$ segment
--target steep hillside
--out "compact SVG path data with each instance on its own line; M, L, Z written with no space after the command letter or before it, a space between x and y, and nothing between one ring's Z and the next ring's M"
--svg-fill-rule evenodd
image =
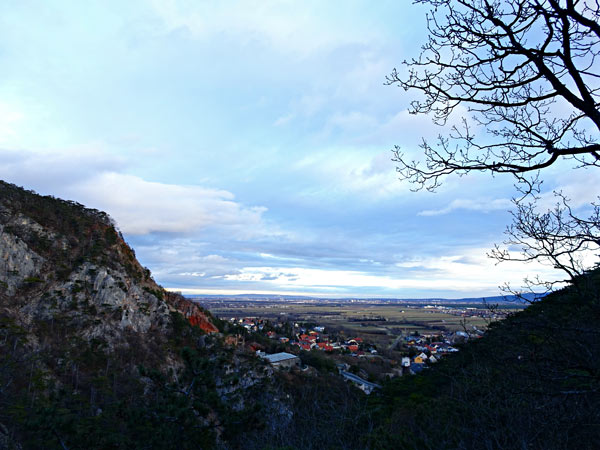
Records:
M290 414L275 396L277 389L270 380L271 369L248 352L226 348L217 327L226 327L197 305L179 295L167 292L152 280L149 269L142 268L107 214L75 203L39 195L0 181L0 448L206 448L225 444L228 438L242 432L255 416L253 411L263 406L275 419L279 411L285 418Z
M3 305L10 306L22 324L30 324L34 321L47 321L59 313L75 327L81 327L81 336L87 338L101 337L111 342L120 338L120 332L125 329L145 333L152 329L165 332L170 321L170 311L185 311L186 316L197 316L194 320L208 332L217 331L200 309L193 303L172 294L165 298L165 291L152 280L149 270L140 266L132 249L125 243L108 216L102 212L86 208L76 203L36 195L5 183L0 183L0 293ZM103 319L92 323L83 323L90 314Z
M421 376L395 380L387 385L383 395L373 401L370 409L378 425L367 437L372 448L457 449L597 449L600 442L600 270L596 270L577 280L574 285L554 293L503 321L494 324L482 339L464 345L460 352L434 366Z

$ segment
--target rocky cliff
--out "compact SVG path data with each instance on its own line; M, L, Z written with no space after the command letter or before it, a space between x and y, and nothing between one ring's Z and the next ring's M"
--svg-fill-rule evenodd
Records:
M164 289L153 280L149 270L141 266L108 215L76 203L37 194L0 181L0 449L210 449L319 448L365 448L364 443L352 436L363 421L364 398L335 374L313 371L281 372L274 369L243 343L250 337L245 329L235 324L219 321L192 301ZM276 341L255 333L251 339L273 352L282 350Z
M99 319L86 323L81 330L81 336L88 339L101 337L111 342L119 339L123 330L145 333L153 329L165 332L171 320L170 312L180 311L195 324L208 332L216 332L217 328L197 305L177 294L168 293L154 282L148 269L143 268L136 259L133 250L129 247L106 214L75 203L37 195L1 182L0 187L0 296L5 312L10 312L20 325L29 326L36 321L48 321L58 314L80 326L90 314Z
M235 349L223 345L223 334L218 332L219 321L193 302L180 295L166 291L153 280L149 270L141 266L108 215L77 203L39 195L0 181L0 448L210 448L215 445L226 446L226 439L234 437L251 425L258 409L282 411L281 416L286 419L290 412L277 396L277 390L270 379L273 371L245 348Z

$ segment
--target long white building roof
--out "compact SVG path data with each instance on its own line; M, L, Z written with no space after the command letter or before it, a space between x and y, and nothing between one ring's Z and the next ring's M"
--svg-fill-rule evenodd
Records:
M275 363L290 359L297 358L297 356L289 353L284 352L280 352L282 353L279 353L264 355L263 358L268 360L271 363Z

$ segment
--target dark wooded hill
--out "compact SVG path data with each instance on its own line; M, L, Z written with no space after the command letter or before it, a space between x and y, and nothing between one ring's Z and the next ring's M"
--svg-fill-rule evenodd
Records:
M552 294L501 322L494 323L482 338L462 346L460 351L418 376L396 380L387 384L381 397L374 399L371 410L377 417L378 427L369 435L372 448L400 448L437 449L444 448L477 449L597 449L600 444L600 270L595 270L575 281L574 285Z

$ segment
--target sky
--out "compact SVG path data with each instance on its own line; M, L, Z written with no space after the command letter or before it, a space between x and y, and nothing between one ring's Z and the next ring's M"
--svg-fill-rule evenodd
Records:
M561 276L547 266L500 263L486 257L495 243L501 243L515 193L512 178L481 175L448 178L437 193L411 192L411 185L398 179L391 151L398 144L407 155L419 155L419 142L443 132L429 117L408 114L408 107L415 94L385 84L385 77L405 60L417 56L426 36L424 7L405 1L141 1L58 1L8 0L0 3L0 178L40 193L73 200L109 212L140 260L164 287L188 293L240 294L245 293L302 294L341 297L454 298L497 295L505 282L518 286L526 274L555 279ZM589 178L550 168L547 189L561 189L582 202L589 198Z

